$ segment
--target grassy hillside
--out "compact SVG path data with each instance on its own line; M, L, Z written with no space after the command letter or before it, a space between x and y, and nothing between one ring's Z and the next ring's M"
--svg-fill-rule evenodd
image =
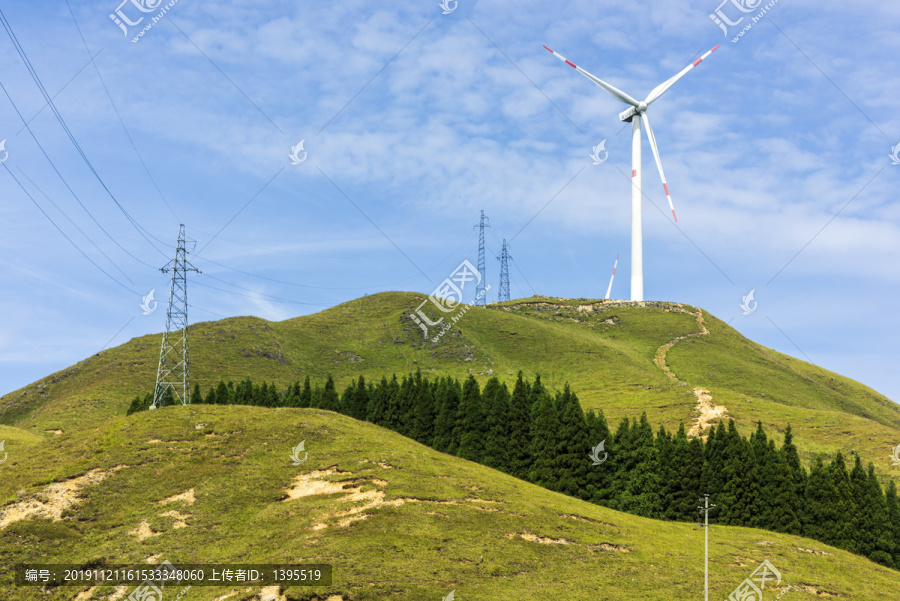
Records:
M216 599L307 599L314 592L333 600L442 599L454 590L456 599L530 600L571 599L689 600L702 595L703 531L694 524L665 523L624 514L553 493L473 463L439 453L380 427L321 410L193 405L95 421L90 427L52 437L39 444L19 447L0 468L0 562L7 566L20 562L63 562L101 560L116 564L152 562L331 562L334 572L332 587L260 591L254 587L222 588L194 587L186 598L201 601ZM810 540L763 531L712 525L710 532L710 598L723 599L766 558L781 571L783 582L765 598L791 584L790 598L805 599L833 596L849 601L883 599L886 592L897 589L897 574L859 557ZM0 571L0 597L6 601L73 599L84 601L125 598L129 589L74 587L40 593L38 589L13 587L9 570ZM289 450L303 439L309 456L300 466L292 465Z
M537 297L472 309L437 343L422 340L421 332L408 316L426 297L412 293L384 293L356 299L316 314L274 323L246 316L190 326L191 375L204 391L220 379L272 381L283 387L308 375L321 381L331 372L340 388L361 374L370 379L422 369L426 374L464 376L471 372L484 382L492 373L511 384L520 368L531 379L538 373L549 388L558 389L569 381L585 408L603 409L612 427L623 417L635 417L646 410L651 422L675 430L680 421L689 424L698 417L695 388L704 387L746 436L760 419L771 434L791 423L803 458L807 463L816 454L832 455L837 450L857 452L865 462L874 461L881 476L896 477L889 458L890 449L900 442L900 406L862 384L757 345L708 313L701 313L710 334L685 338L670 348L665 360L677 379L672 381L653 360L662 346L676 338L700 332L695 308L673 303L642 303ZM51 430L72 431L123 414L133 396L153 390L161 335L152 335L134 339L0 398L0 422L42 435Z

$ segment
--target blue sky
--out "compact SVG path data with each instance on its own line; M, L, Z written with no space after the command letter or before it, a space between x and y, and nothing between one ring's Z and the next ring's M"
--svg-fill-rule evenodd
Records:
M0 7L54 105L100 179L96 178L52 113L6 32L0 32L0 80L13 102L0 93L0 254L0 393L9 392L108 347L164 329L169 277L157 270L171 258L180 222L197 242L189 287L191 322L245 314L280 320L321 310L359 296L387 290L430 292L464 259L476 262L479 210L489 216L487 279L497 297L500 239L512 240L511 295L602 298L615 256L622 253L612 297L629 298L631 127L617 120L623 105L542 49L543 43L638 99L717 43L722 46L664 95L649 111L679 220L674 224L645 139L643 149L645 298L700 305L759 343L849 376L899 401L896 298L900 292L900 206L895 199L900 169L889 156L899 140L900 5L866 0L853 3L794 0L775 2L756 24L750 20L768 5L754 0L555 3L459 0L446 16L437 0L397 3L179 0L138 39L136 34L167 4L152 0L0 2ZM160 307L143 316L140 299L153 288ZM589 157L592 148L605 139L609 156L598 166ZM718 10L734 23L726 36L709 16ZM738 305L752 288L758 305L749 316ZM290 149L303 139L307 159L293 166ZM118 10L136 25L121 30L109 16Z

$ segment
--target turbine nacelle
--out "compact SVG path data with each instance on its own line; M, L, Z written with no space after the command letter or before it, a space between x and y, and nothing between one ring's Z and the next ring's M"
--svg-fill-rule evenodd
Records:
M619 115L620 120L624 122L631 122L635 116L637 116L646 111L648 104L649 103L645 101L641 101L637 106L631 106L627 109L621 113Z
M636 107L630 105L626 110L619 114L620 120L624 122L631 122L635 116L638 116L638 112Z

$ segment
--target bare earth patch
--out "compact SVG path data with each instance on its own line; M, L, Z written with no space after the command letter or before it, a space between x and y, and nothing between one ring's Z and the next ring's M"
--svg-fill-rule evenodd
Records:
M73 601L88 601L95 590L99 586L92 586L89 590L83 591L76 596Z
M592 546L608 551L614 551L628 553L631 551L626 546L609 543L600 543Z
M143 541L153 536L157 536L162 533L154 531L150 528L149 522L141 522L138 527L137 527L127 533L135 535L138 541Z
M343 503L362 503L351 508L322 516L323 521L313 525L313 530L322 530L330 525L325 521L337 519L336 526L346 527L355 522L369 518L365 511L386 505L399 506L410 500L402 499L386 501L383 490L376 488L363 491L361 487L368 484L383 487L387 485L386 481L377 479L370 481L363 479L353 479L345 482L323 480L326 476L339 475L352 475L352 472L341 472L333 467L326 470L318 470L295 477L293 486L287 491L288 501L303 497L316 495L343 494L336 502Z
M178 511L173 510L159 514L160 516L173 518L174 521L172 527L174 529L183 528L187 527L185 520L192 516L180 514Z
M428 499L409 497L387 500L383 489L390 483L379 478L349 478L342 481L324 480L330 476L353 476L352 472L339 471L335 466L324 470L317 470L296 476L290 488L286 492L286 502L305 497L320 495L343 495L335 499L335 504L355 504L345 509L321 515L319 522L314 524L312 529L318 531L332 526L347 527L355 522L367 519L371 515L365 512L384 506L396 507L408 503L425 503L439 505L461 505L461 501L453 500ZM500 512L515 515L492 507L482 507L477 503L494 504L503 503L486 499L466 498L471 507L483 511Z
M79 493L81 489L90 484L94 485L99 483L113 473L127 466L121 465L105 471L98 469L93 470L81 476L49 485L42 490L19 501L0 509L0 530L17 521L37 517L49 518L55 521L60 521L62 512L68 509L80 501Z
M121 585L116 587L115 592L105 601L121 601L129 591L129 587L125 585Z
M178 494L159 501L159 504L163 505L174 502L179 501L183 502L188 505L192 505L195 501L194 488L192 488L187 491L183 493Z
M517 536L527 541L542 544L559 544L568 545L573 544L573 542L563 538L557 539L536 535L527 531L517 533L510 533L505 536L511 539Z
M698 400L696 409L701 414L696 418L697 420L691 427L688 433L689 436L697 436L708 428L711 422L720 419L725 416L727 412L727 408L722 405L714 405L712 402L712 397L706 389L698 387L692 391Z

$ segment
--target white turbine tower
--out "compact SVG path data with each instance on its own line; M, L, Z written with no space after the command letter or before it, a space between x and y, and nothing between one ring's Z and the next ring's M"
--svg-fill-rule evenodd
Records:
M619 115L621 121L632 122L632 240L631 267L631 301L643 301L642 234L641 148L641 121L646 126L648 138L669 204L676 222L677 220L660 159L657 144L646 111L649 105L655 101L676 82L719 47L719 44L687 66L678 73L652 90L645 100L640 102L613 86L601 80L568 60L545 45L544 48L569 65L620 101L631 106Z

